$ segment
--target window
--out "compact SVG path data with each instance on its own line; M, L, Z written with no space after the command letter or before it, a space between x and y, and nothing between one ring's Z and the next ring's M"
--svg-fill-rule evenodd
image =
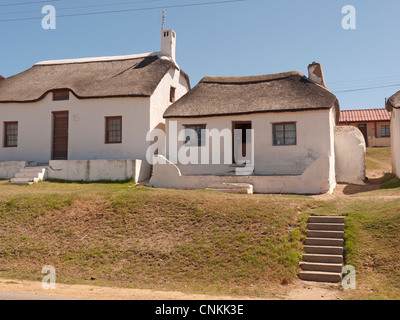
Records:
M277 124L273 124L273 146L288 145L296 145L297 141L296 128L296 123L281 123Z
M117 116L115 117L106 117L106 143L108 144L117 143L121 143L122 141L122 118L121 116Z
M206 126L204 125L192 125L188 126L185 126L185 137L186 137L185 141L185 145L189 147L194 147L199 146L197 147L205 146L205 143L206 139L205 134Z
M67 90L56 90L58 91L53 91L53 101L58 101L69 100L69 91Z
M18 145L18 122L5 122L4 125L4 147L17 147Z
M171 103L175 102L175 98L176 88L171 86L170 91L170 101Z
M381 128L381 137L390 137L390 126L388 125L382 125Z

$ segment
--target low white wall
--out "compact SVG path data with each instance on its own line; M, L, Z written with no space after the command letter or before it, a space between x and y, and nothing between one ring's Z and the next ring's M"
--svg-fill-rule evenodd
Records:
M336 182L363 185L366 177L365 175L366 165L366 151L365 140L360 130L353 126L337 126L335 129L335 146L336 168Z
M120 181L128 180L133 178L137 182L143 181L149 179L151 174L151 165L145 161L139 160L58 160L49 162L48 179L57 179L71 181L97 181L101 180Z
M280 176L264 176L260 175L244 176L227 176L205 175L183 175L177 166L167 160L162 156L158 156L161 160L155 160L153 167L153 173L149 184L154 187L161 188L192 189L206 189L210 184L217 183L248 183L254 185L254 192L259 193L307 194L320 194L329 192L331 193L336 185L329 176L331 159L330 157L320 157L300 175ZM160 164L162 160L167 164Z
M19 172L22 169L26 167L27 163L26 161L7 161L5 162L0 162L0 179L9 179L13 178L15 174Z

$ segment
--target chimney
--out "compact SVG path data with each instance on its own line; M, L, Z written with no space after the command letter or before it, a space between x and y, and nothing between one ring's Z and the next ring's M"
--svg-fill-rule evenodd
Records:
M314 62L308 66L309 78L309 79L322 86L326 87L325 80L324 82L324 77L321 65L318 63Z
M168 56L175 62L176 42L176 35L175 31L171 30L161 30L161 53L162 53Z

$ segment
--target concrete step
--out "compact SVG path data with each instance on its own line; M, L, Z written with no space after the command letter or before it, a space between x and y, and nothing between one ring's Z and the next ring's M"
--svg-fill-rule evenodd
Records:
M344 223L345 219L345 217L343 216L310 216L308 222L311 223L336 223L341 224L339 223Z
M307 262L302 262L301 261L300 266L303 271L315 271L326 272L341 273L342 271L343 265L341 264L327 263Z
M33 184L33 179L29 178L12 178L9 183L11 184L20 185L28 185Z
M313 254L307 253L303 255L303 261L308 262L328 263L338 263L342 264L343 262L343 255L323 254Z
M207 190L211 190L221 192L231 193L246 194L253 194L253 185L245 183L213 183L208 186Z
M314 246L306 245L305 248L305 252L308 253L313 254L311 253L320 254L325 254L342 255L343 253L343 247L335 246Z
M15 174L15 178L37 178L39 174L38 172L26 172L20 173L22 172Z
M343 239L344 237L344 231L333 231L315 230L308 230L307 233L307 237L314 238L336 238Z
M23 173L42 173L47 169L44 167L26 167L22 169L18 172Z
M333 283L337 283L341 281L342 279L342 274L340 273L325 272L313 271L301 271L299 274L300 279L307 281L326 282Z
M339 238L306 238L305 243L305 245L320 246L338 246L342 247L344 244L344 240Z
M344 222L343 224L325 223L309 223L308 225L308 229L311 230L315 230L334 231L344 231L344 227L345 229Z

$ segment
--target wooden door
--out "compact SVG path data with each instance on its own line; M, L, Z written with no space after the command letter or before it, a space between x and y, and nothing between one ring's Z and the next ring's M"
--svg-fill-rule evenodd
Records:
M68 160L68 134L69 118L69 114L67 110L62 112L53 112L53 132L52 155L52 160Z

